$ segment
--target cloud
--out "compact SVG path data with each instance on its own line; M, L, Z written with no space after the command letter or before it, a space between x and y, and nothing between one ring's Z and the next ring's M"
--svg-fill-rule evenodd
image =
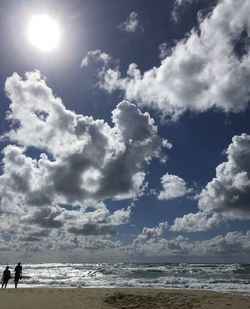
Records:
M103 203L99 203L95 205L96 209L91 211L86 211L82 210L78 211L63 211L58 219L62 222L64 222L65 228L67 230L71 233L78 235L88 236L91 235L100 235L115 234L115 227L124 224L128 223L131 215L132 210L132 206L130 206L126 209L121 209L117 210L111 214Z
M163 232L168 225L163 226L165 223L160 223L159 227L148 229L154 232L148 236L148 232L147 228L143 228L143 232L137 236L133 243L131 249L134 254L142 254L148 257L164 257L168 256L168 258L178 256L178 257L185 256L186 261L194 257L199 257L199 259L208 257L213 260L215 260L221 257L225 260L225 254L232 257L237 256L242 252L247 255L250 253L250 230L245 233L237 231L229 232L224 235L218 235L210 239L195 241L191 240L180 235L171 239L165 238ZM162 232L158 231L162 230Z
M142 26L140 24L138 17L138 13L137 13L133 11L133 13L132 11L126 21L119 25L119 29L125 32L135 32L140 30L141 31L143 30Z
M108 239L105 239L91 238L84 244L84 248L88 250L91 249L98 250L109 249L107 250L114 249L120 249L121 247L120 242L118 241L112 241Z
M225 236L219 235L215 237L210 240L206 240L202 241L199 245L203 254L210 254L210 255L215 253L220 254L236 254L236 255L240 252L245 252L243 253L249 254L250 250L250 230L245 233L237 231L233 231L235 232L228 232Z
M26 223L32 224L36 224L46 228L58 228L60 227L64 224L58 220L57 219L60 215L62 211L60 208L52 207L43 207L39 209L34 211L34 213L29 213L29 214L26 219L25 218Z
M210 229L217 225L223 220L244 220L250 218L250 139L250 135L244 133L233 137L232 142L226 150L227 160L216 167L216 176L205 187L198 196L198 204L199 212L195 214L188 214L181 218L177 218L171 229L176 230L197 231Z
M4 137L20 146L9 145L4 150L4 173L0 179L6 193L11 191L22 195L22 200L31 205L48 205L52 203L76 204L80 205L84 199L92 199L97 200L109 198L120 199L133 198L141 194L144 188L145 166L154 157L164 159L161 146L166 146L166 142L158 136L156 127L153 120L148 113L143 113L134 105L126 101L119 103L112 113L113 128L103 120L95 120L91 117L76 114L66 109L60 98L54 96L51 89L47 85L39 72L27 73L24 80L15 73L7 79L5 88L7 94L11 101L8 117L12 124L11 130ZM34 160L26 154L29 147L35 147L40 154L40 158Z
M101 235L110 234L114 233L114 227L111 225L103 225L91 223L87 223L82 226L83 227L78 228L74 227L74 226L69 229L69 232L78 235Z
M172 16L174 21L177 22L180 20L180 14L183 10L184 9L192 4L194 4L202 0L175 0L173 9Z
M111 212L107 208L103 202L91 202L82 207L71 210L61 207L57 205L44 207L32 207L25 205L16 205L16 209L21 208L22 212L9 214L5 212L1 217L0 237L6 245L11 243L11 250L19 252L19 256L28 252L37 253L45 250L56 251L64 250L65 253L74 250L79 250L85 248L91 249L110 248L117 248L120 246L119 242L109 239L111 236L116 234L116 227L129 222L133 205ZM55 253L51 252L52 256Z
M84 67L89 66L94 63L99 62L103 64L104 65L106 65L112 60L110 56L106 53L102 52L99 50L92 50L94 51L89 51L85 57L83 59L81 63L81 67Z
M24 242L39 242L44 240L42 239L48 238L50 233L50 230L34 230L31 232L26 234L26 235L19 238L19 241Z
M160 225L157 227L150 228L144 227L142 231L142 234L139 235L139 238L147 239L154 238L158 238L163 236L164 234L164 232L168 226L168 224L167 222L163 222L158 224Z
M226 152L227 156L227 161L217 166L216 171L216 177L210 182L207 185L202 191L199 197L199 208L204 211L208 211L220 213L228 218L237 219L245 219L246 217L250 217L250 135L244 133L233 137L232 142L229 146Z
M164 161L163 147L170 148L171 144L158 136L157 128L149 113L142 113L135 105L125 101L120 102L112 112L112 126L103 120L77 114L65 108L61 99L55 96L39 72L27 72L23 80L16 72L6 80L5 91L10 100L10 105L7 117L10 123L10 129L2 137L7 144L2 151L2 172L0 176L0 188L1 192L0 205L1 222L0 233L3 243L11 241L12 249L25 255L29 251L35 253L48 250L78 250L82 248L97 249L102 247L113 248L121 247L119 242L109 239L116 234L116 227L129 222L134 205L109 211L103 200L108 199L134 199L142 194L146 187L145 178L147 166L154 157ZM97 53L93 56L100 57L104 63L108 58Z
M171 53L171 49L169 47L167 42L164 42L160 44L159 47L159 57L160 59L164 59Z
M148 240L152 240L154 241L162 238L166 229L167 229L168 225L168 223L166 222L161 222L158 227L151 227L153 228L144 227L141 234L140 233L137 237L133 242L133 247L135 247L139 246L143 243L147 242Z
M190 3L195 2L200 0L175 0L175 5L180 6L178 5L182 5L186 3Z
M169 200L177 198L182 197L191 192L193 190L187 188L185 181L181 178L175 175L172 175L167 173L161 177L161 182L163 189L159 194L158 199L163 200Z
M171 226L171 230L173 231L177 231L196 232L205 231L216 227L220 223L222 219L219 215L207 213L205 212L199 212L195 213L191 213L187 214L180 218L176 218L173 225Z
M175 0L174 6L174 10L179 9L177 8L182 7L193 4L194 3L196 3L202 0Z
M213 108L227 113L229 112L238 113L243 111L247 108L250 97L249 89L250 73L250 55L248 42L243 40L243 34L249 39L250 27L249 19L250 3L246 0L235 1L231 0L219 1L213 12L201 21L197 30L192 30L188 37L178 42L158 67L154 67L144 73L140 71L136 64L130 64L127 72L127 76L123 77L120 71L116 68L109 68L102 76L100 86L107 91L111 92L117 89L123 91L127 99L135 102L139 105L147 106L157 110L164 116L176 120L187 110L194 112L203 112ZM244 48L237 47L237 42L243 43Z

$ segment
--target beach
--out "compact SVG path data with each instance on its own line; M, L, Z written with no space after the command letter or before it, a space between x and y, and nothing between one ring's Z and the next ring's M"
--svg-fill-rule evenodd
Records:
M245 296L240 294L220 293L212 291L184 290L137 288L45 288L22 288L14 289L12 287L5 289L1 289L0 294L0 308L7 309L85 309L132 308L150 309L154 308L161 309L205 309L209 308L218 309L235 308L246 309L250 308L250 296Z

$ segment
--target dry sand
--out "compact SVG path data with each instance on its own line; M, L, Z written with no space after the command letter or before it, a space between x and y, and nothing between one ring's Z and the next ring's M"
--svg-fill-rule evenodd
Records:
M112 289L104 288L58 289L54 288L21 288L15 289L9 288L0 290L0 308L5 309L84 309L133 308L145 308L150 309L154 308L161 309L203 309L207 308L216 309L235 308L246 309L250 308L250 296L244 296L237 294L225 294L208 291L179 290L130 288L116 288Z

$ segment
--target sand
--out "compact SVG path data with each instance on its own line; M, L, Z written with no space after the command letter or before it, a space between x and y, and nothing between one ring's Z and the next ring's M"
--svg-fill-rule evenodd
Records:
M77 288L68 289L46 288L20 288L16 289L10 288L0 290L0 308L3 309L85 309L132 308L145 308L150 309L154 308L161 309L203 309L207 308L218 309L235 308L246 309L250 308L250 296L243 296L239 294L226 294L207 291L181 290L154 289L116 288L112 289L104 288Z

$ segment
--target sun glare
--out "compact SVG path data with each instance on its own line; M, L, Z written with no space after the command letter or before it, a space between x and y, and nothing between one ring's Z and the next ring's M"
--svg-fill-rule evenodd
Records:
M55 20L46 15L39 15L31 18L31 19L28 26L28 38L31 44L42 51L50 51L57 47L59 42L60 36L59 26Z

